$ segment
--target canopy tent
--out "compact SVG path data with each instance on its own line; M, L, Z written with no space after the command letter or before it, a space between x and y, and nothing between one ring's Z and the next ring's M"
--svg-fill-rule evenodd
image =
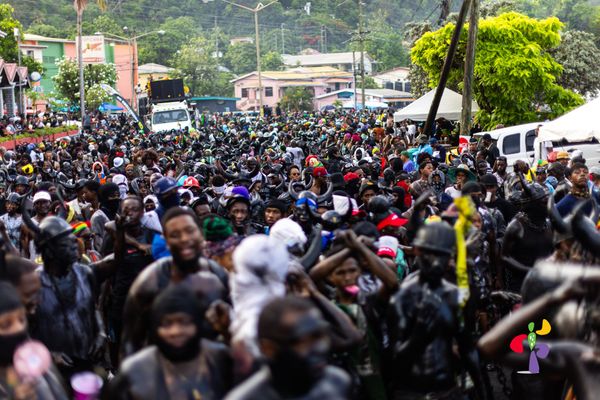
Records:
M570 112L542 126L539 131L539 140L544 141L558 141L565 139L570 142L585 141L594 138L600 140L600 124L598 121L598 115L600 115L600 97L573 110Z
M435 95L435 88L429 92L402 109L394 113L394 121L397 122L407 119L418 121L424 121L427 119L432 102ZM436 118L444 118L448 120L459 120L461 116L462 104L462 95L459 94L449 89L445 88L444 89L437 113ZM474 100L472 103L472 113L479 111L479 107Z

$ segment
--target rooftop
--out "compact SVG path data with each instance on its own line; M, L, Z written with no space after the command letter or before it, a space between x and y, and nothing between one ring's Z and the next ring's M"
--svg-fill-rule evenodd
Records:
M345 78L352 79L352 73L338 70L338 69L331 67L296 67L298 68L293 68L283 71L262 71L262 77L264 78L276 80L308 80L318 78ZM257 75L256 71L252 72L234 79L230 82L235 82L244 79L253 75Z
M407 92L400 91L389 89L365 89L365 96L371 96L389 99L395 98L402 99L408 99L413 98L412 94ZM354 93L354 89L343 89L335 91L328 93L326 93L316 97L318 99L327 97L332 95L336 95L342 93ZM360 94L360 89L358 89L357 94Z
M294 66L298 65L307 66L327 65L344 64L353 64L353 52L341 52L339 53L324 53L300 55L282 55L282 58L285 65ZM355 52L354 58L354 62L358 63L360 59L360 52ZM369 55L365 53L365 57L371 59Z
M74 43L76 42L74 40L59 38L52 38L34 34L26 33L24 35L24 40L29 41L36 41L53 42Z
M141 65L138 68L138 73L143 74L148 74L159 73L168 74L168 73L173 71L173 68L172 68L162 65L154 63L149 63Z

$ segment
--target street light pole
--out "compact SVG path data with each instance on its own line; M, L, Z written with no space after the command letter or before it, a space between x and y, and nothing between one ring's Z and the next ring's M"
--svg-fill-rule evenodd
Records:
M131 73L131 95L130 102L131 100L131 105L135 111L138 111L138 106L136 103L135 80L135 73L137 49L137 39L148 35L155 34L164 35L166 31L162 30L158 30L144 33L136 36L125 37L109 33L95 32L96 35L102 35L115 38L123 41L127 42L129 50L130 65ZM123 30L128 31L128 27L124 27Z
M265 5L258 3L256 7L252 8L242 5L226 0L221 0L227 3L238 7L250 12L254 13L255 29L255 38L257 63L258 85L259 108L260 116L264 117L263 102L262 73L261 72L260 45L259 29L258 20L258 13L269 6L277 2L277 0L275 0Z
M20 71L21 65L21 58L20 37L20 32L18 28L15 28L14 33L16 37L18 53L18 67ZM23 110L23 103L22 82L20 81L20 77L19 73L17 73L17 77L19 77L19 96L18 109L18 113L24 113Z

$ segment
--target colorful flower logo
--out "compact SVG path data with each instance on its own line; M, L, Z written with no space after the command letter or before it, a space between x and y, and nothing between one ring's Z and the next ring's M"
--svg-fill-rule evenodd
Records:
M542 319L542 328L534 332L535 326L534 322L530 322L528 325L529 334L521 334L516 336L511 340L510 347L511 350L516 353L524 353L523 341L527 340L530 349L529 366L529 373L534 374L539 374L539 364L538 359L545 359L549 353L549 346L543 343L537 343L537 335L544 336L551 332L551 325L546 319Z

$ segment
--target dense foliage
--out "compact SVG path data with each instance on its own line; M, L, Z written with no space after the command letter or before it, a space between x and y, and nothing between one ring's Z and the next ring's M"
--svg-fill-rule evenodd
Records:
M498 124L513 125L519 123L535 121L560 115L583 102L579 95L560 86L557 81L563 69L559 63L550 55L549 50L558 46L560 42L560 31L563 26L559 20L553 17L541 21L513 12L480 21L474 75L474 94L481 110L476 117L484 127L493 127ZM448 24L437 31L424 34L415 44L411 52L412 61L424 69L428 76L430 82L437 83L454 27L454 24ZM464 57L468 27L462 33L454 64L449 77L448 86L459 89L462 84Z
M114 64L90 64L85 66L84 71L84 78L87 107L91 109L98 107L103 102L112 100L99 86L99 84L115 85L117 78L116 69ZM74 105L78 104L79 100L79 79L77 62L67 58L57 60L58 72L53 78L55 84L56 94L59 98L66 100L69 104Z
M291 88L287 88L284 93L284 94L279 103L280 107L284 110L289 111L310 111L314 109L313 100L313 95L310 88L303 87L295 87Z

